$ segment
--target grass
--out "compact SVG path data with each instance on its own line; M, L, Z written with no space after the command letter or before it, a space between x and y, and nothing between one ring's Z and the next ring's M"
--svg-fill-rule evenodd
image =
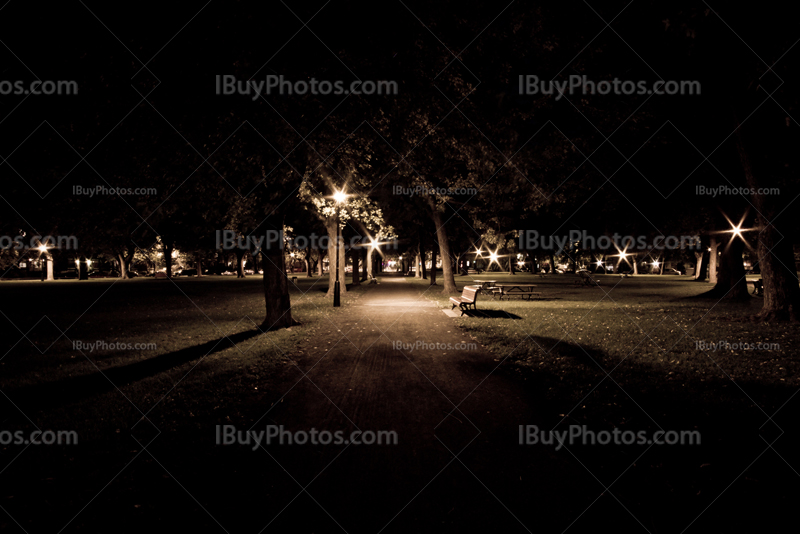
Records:
M260 278L214 277L168 281L146 279L0 283L0 385L3 428L78 430L81 446L79 455L67 448L0 447L0 468L10 488L0 496L16 517L34 517L34 502L59 499L59 509L76 513L119 471L118 491L105 492L91 515L111 520L135 502L176 500L175 488L158 485L165 472L144 455L131 470L123 467L143 450L131 435L145 442L157 427L164 434L153 445L183 482L212 464L235 479L247 479L249 464L228 450L197 449L195 443L209 443L209 429L225 420L245 429L262 414L250 412L267 401L272 380L292 364L290 356L301 346L325 345L335 313L325 293L327 279L300 277L292 295L292 314L303 326L257 336L264 303ZM574 275L487 274L457 278L459 288L477 278L540 285L541 301L494 301L479 296L478 310L495 310L498 318L466 317L451 320L490 352L499 372L521 381L543 418L553 429L564 430L567 424L584 424L593 429L700 430L703 447L649 449L617 447L574 448L570 453L628 503L646 487L651 493L646 502L702 511L709 495L720 495L734 480L745 486L741 505L760 509L788 499L776 474L787 470L777 454L759 455L778 433L769 418L787 433L773 447L789 459L799 411L791 400L798 387L797 325L752 323L748 318L760 309L760 297L741 304L698 298L709 286L680 276L600 276L602 287L577 287ZM75 352L72 342L154 343L154 350ZM695 341L716 342L780 343L776 350L698 350ZM444 308L449 297L425 280L405 278ZM361 296L367 285L344 294L343 307ZM71 516L44 520L60 529ZM144 486L153 490L147 499L136 494ZM25 462L14 462L17 453L26 455ZM82 527L97 531L101 523Z
M2 303L0 319L6 333L0 342L0 388L12 397L50 398L59 384L76 384L101 395L69 407L72 415L50 410L42 412L39 426L60 424L74 418L75 411L86 410L87 420L95 420L89 414L99 409L105 412L102 420L128 421L137 414L133 405L151 406L158 401L173 409L157 412L168 421L190 407L177 404L207 404L211 402L201 394L190 400L180 397L183 389L213 390L221 398L234 398L244 390L254 391L253 385L290 361L287 356L300 343L312 337L330 311L331 301L325 294L328 277L298 277L297 287L291 290L293 316L303 328L289 328L262 335L258 328L264 317L264 299L260 276L237 279L214 277L174 279L174 283L165 280L137 279L121 282L106 280L39 282L12 282L0 284ZM106 350L98 342L105 345L148 346L130 350ZM358 288L343 295L343 305L360 294ZM61 391L66 395L80 399L81 391ZM83 343L81 352L74 350L75 342ZM226 337L241 341L234 346Z
M774 451L787 456L798 439L795 422L800 410L792 400L800 384L800 333L796 324L751 322L750 317L760 310L762 297L754 297L748 302L721 302L700 297L710 286L685 276L640 275L628 278L600 274L601 287L575 286L576 275L486 274L456 278L459 289L476 279L538 284L541 300L491 300L482 294L477 301L478 310L496 310L496 315L453 318L454 323L493 354L498 372L513 375L530 385L529 390L546 414L551 429L566 430L569 425L585 425L596 430L700 430L703 447L650 449L574 447L572 453L607 485L626 473L618 488L634 497L644 486L663 498L664 508L694 506L702 513L706 496L720 494L744 472L745 485L758 484L738 506L753 506L752 494L770 503L786 499L779 489L785 482L778 473L788 471L780 455L764 454L765 446L781 436ZM732 343L778 343L766 350L702 350L697 342L715 343L722 340ZM440 292L441 285L426 292L426 297L449 309L448 296ZM408 278L409 283L423 285L430 281Z
M214 426L226 422L246 428L262 415L273 384L292 363L290 354L321 331L330 330L331 298L326 297L327 277L298 277L297 288L291 288L292 314L302 325L262 335L258 328L265 314L262 281L256 276L243 279L213 277L168 280L137 279L121 282L110 280L0 283L0 393L0 419L3 431L66 430L78 432L80 446L32 447L0 444L0 472L5 480L0 502L29 531L58 531L85 506L91 506L91 513L81 514L70 528L97 532L122 516L129 519L128 529L142 529L155 519L175 521L174 507L192 511L197 505L171 478L170 472L179 473L182 482L202 480L204 469L210 468L220 480L241 485L248 476L248 459L236 451L205 446L212 443ZM154 343L150 350L73 350L73 341L116 343ZM362 294L358 287L342 296L343 307ZM198 495L213 491L217 484L191 488ZM43 517L36 509L42 501L52 511ZM17 527L2 517L0 529ZM152 509L154 503L168 503L168 507ZM114 485L114 491L102 491L107 484ZM147 450L141 446L158 437ZM209 519L198 516L187 523Z

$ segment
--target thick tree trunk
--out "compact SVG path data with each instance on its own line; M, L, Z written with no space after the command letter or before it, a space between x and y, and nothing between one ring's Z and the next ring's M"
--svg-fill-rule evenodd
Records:
M167 278L172 278L172 252L173 248L171 244L162 241L162 253L165 259L166 273Z
M705 294L705 296L730 299L744 299L749 298L745 276L742 254L744 247L744 243L742 239L738 237L732 237L731 241L723 248L720 258L719 272L717 278L717 282L714 288Z
M515 275L515 266L513 254L509 255L508 262L508 271L510 275Z
M704 252L700 251L694 253L696 260L696 265L694 277L694 280L701 280L704 278L701 278L702 274L703 260Z
M55 281L54 274L54 259L51 254L47 253L44 257L46 261L46 281Z
M638 261L637 263L635 256L632 262L633 268L633 273L634 275L638 275L639 274L638 267Z
M246 278L244 271L244 265L245 251L237 250L235 254L236 254L237 268L237 278Z
M317 252L319 252L317 268L318 268L318 274L320 277L324 276L324 266L323 262L324 256L322 249L321 249Z
M420 269L421 258L419 248L418 246L414 258L415 263L414 268L414 273L415 278L422 278L421 267Z
M362 252L363 257L361 259L361 270L362 268L361 279L362 281L366 281L368 278L368 269L367 260L372 250L371 248L367 247Z
M786 234L779 231L778 227L789 228L792 224L782 225L785 218L795 216L780 204L780 195L769 196L757 193L766 185L764 178L767 171L759 145L761 132L752 132L753 125L739 123L737 119L736 141L740 162L749 188L754 191L752 198L757 212L756 221L758 233L756 238L757 242L758 263L762 277L764 297L762 308L756 318L763 320L797 320L800 313L800 293L792 243Z
M374 252L370 249L367 253L366 264L366 269L369 275L370 276L374 276L373 257Z
M451 261L451 255L446 230L442 223L441 216L438 210L433 197L429 197L428 201L431 214L432 220L436 229L436 235L439 248L439 254L442 259L443 271L443 293L454 293L458 292L454 277L453 268Z
M352 267L352 285L356 286L360 285L359 260L361 252L356 246L351 249Z
M289 283L285 270L285 256L283 246L267 246L261 250L263 271L262 277L265 300L265 318L260 328L266 331L289 327L296 323L292 318L289 290ZM274 222L270 225L262 227L265 237L268 230L279 230L283 228L282 220L279 224Z
M117 254L120 271L119 279L128 279L128 266L126 262L125 256L122 252Z
M708 278L710 283L716 285L717 281L717 276L718 252L718 248L719 244L714 236L710 239L709 264L709 274Z
M430 285L436 285L437 270L436 263L436 252L435 248L432 248L431 253L431 262L430 281Z

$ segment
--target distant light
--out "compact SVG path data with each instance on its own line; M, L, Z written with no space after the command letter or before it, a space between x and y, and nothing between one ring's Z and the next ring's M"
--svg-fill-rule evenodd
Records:
M624 252L621 252L620 255L620 257L624 259L627 258L628 254Z
M37 247L40 252L44 253L48 250L47 249L46 245L42 244L41 245Z
M741 226L737 226L733 228L732 231L735 237L740 237L741 235Z
M89 258L87 261L87 266L91 266L92 262L91 258L90 260Z
M346 199L348 195L343 192L345 191L336 191L333 196L335 202L342 204Z
M475 252L477 256L481 256L482 252L482 250L480 249L476 249L476 252Z
M602 266L602 261L598 261L596 262L597 266Z
M657 261L654 261L653 264L653 266L657 267L661 264Z
M497 262L499 256L498 255L495 250L495 252L490 252L490 261L493 262Z

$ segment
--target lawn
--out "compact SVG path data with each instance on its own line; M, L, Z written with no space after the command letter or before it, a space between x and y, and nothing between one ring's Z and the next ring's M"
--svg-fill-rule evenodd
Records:
M26 517L59 531L72 516L55 514L46 518L37 517L35 504L47 499L56 511L75 514L142 450L141 445L160 435L151 448L175 463L163 468L197 474L198 464L220 461L190 451L198 440L210 441L214 426L225 421L241 422L254 419L253 408L266 394L265 385L292 363L287 354L315 335L319 328L330 330L331 299L326 297L327 277L298 277L298 289L291 289L293 317L302 325L264 335L257 328L265 316L261 277L236 278L211 276L202 278L177 278L173 281L146 279L0 283L0 358L0 411L4 430L76 430L81 448L0 446L0 470L5 480L0 502L16 517ZM138 462L153 468L126 469L116 480L117 491L103 493L92 513L80 516L82 521L91 516L92 525L81 524L90 531L102 531L104 522L139 502L174 499L174 487L161 487L151 479L164 480L163 471L146 453ZM73 350L73 343L154 344L139 350ZM343 307L361 294L360 288L343 295ZM158 517L161 512L142 509L142 521ZM154 488L151 498L136 494L144 487ZM174 450L185 451L184 458L175 458ZM225 458L228 450L211 452ZM237 342L235 346L224 338L228 336ZM191 473L180 478L191 480Z
M748 302L724 302L700 297L710 286L685 276L642 275L626 278L600 274L600 287L575 286L576 275L487 274L456 277L459 290L474 279L537 284L541 300L491 300L485 295L478 296L477 310L496 310L487 316L453 318L454 323L493 354L498 372L516 376L530 384L530 393L540 403L552 429L565 430L571 425L586 425L592 429L700 430L703 447L665 447L661 450L640 448L574 447L570 452L607 485L617 482L617 490L635 496L644 486L663 498L665 507L696 505L700 514L704 496L722 493L735 479L743 478L730 498L742 498L741 506L754 506L753 495L758 495L766 507L787 500L781 489L796 476L784 459L793 457L798 441L795 421L800 414L795 396L800 384L800 332L794 323L761 324L749 319L761 308L762 297L754 297ZM714 349L701 345L720 342L753 344L766 343L768 348L745 349L740 346ZM440 294L441 282L424 295L449 310L448 296ZM430 281L407 278L410 284L427 285Z
M292 479L259 480L262 466L233 449L210 446L210 429L224 421L245 429L262 415L273 378L294 376L291 354L302 346L322 351L335 339L335 311L325 293L328 279L298 277L299 289L292 289L292 313L302 325L261 336L257 328L264 314L260 278L206 277L166 281L147 279L0 283L0 357L0 405L5 429L77 430L81 448L0 446L0 472L6 481L1 503L16 517L36 517L35 502L51 501L52 517L36 519L40 526L59 529L88 502L93 513L79 515L75 525L94 532L115 517L133 518L130 528L144 528L155 518L177 521L171 512L152 508L163 501L180 509L195 508L188 494L174 487L178 480L225 524L237 522L237 508L257 509L264 495L291 496L299 490ZM782 458L792 458L799 440L796 431L798 374L796 325L752 323L748 318L760 308L760 297L745 303L720 302L699 297L709 286L679 276L600 276L601 287L577 287L573 275L488 274L456 278L460 288L475 278L538 284L543 297L538 301L495 301L479 296L478 310L494 310L496 318L470 317L449 319L487 350L497 372L521 383L549 427L565 431L568 425L585 425L595 429L699 430L703 440L700 447L573 447L567 451L626 502L635 502L643 487L650 493L640 506L662 505L665 511L652 509L645 516L656 517L680 506L690 515L702 512L707 495L718 495L738 479L724 506L787 506L794 497L781 489L796 477ZM767 350L700 350L695 342L779 343ZM73 350L73 341L155 345L136 350ZM449 298L425 280L405 278L444 309ZM261 491L243 499L241 490L227 495L223 488L257 483ZM343 310L374 285L360 287L343 296ZM195 526L209 519L204 516L191 519ZM115 490L102 491L111 478Z

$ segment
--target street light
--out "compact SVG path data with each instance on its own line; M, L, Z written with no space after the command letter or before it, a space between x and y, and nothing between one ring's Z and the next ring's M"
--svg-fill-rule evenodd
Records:
M340 230L340 205L346 201L347 195L341 190L335 192L333 196L336 206L336 252L335 271L334 296L333 307L340 307L340 291L339 268L339 262Z

